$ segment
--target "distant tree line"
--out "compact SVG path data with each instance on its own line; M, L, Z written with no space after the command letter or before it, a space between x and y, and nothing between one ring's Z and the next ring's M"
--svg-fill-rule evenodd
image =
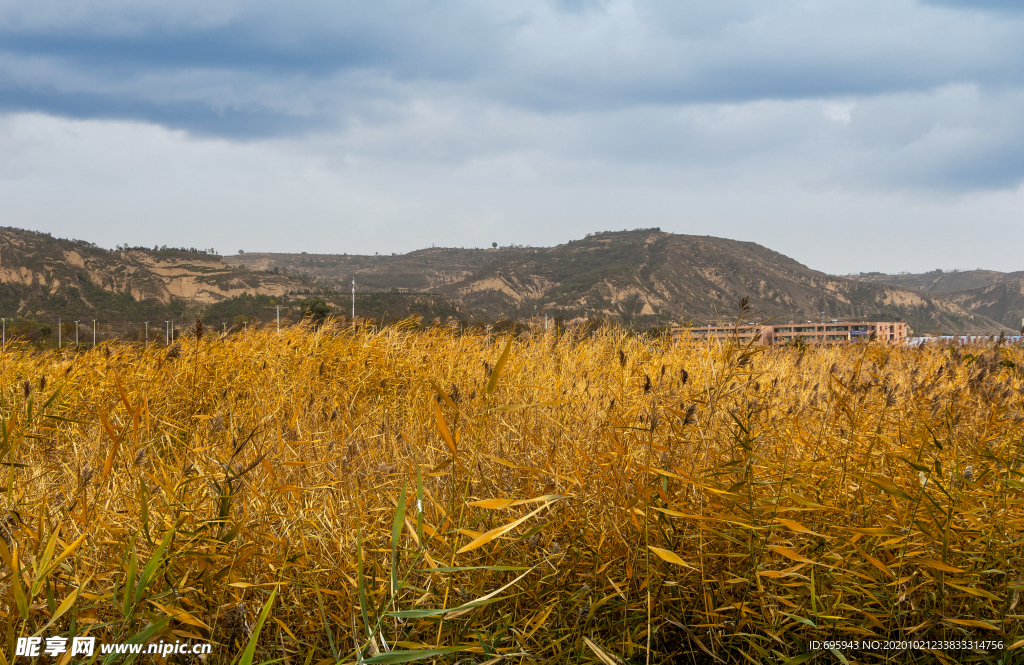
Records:
M215 248L198 249L194 247L169 247L166 245L155 245L151 248L143 246L131 246L126 243L116 245L116 250L121 251L141 251L157 253L188 254L218 255Z

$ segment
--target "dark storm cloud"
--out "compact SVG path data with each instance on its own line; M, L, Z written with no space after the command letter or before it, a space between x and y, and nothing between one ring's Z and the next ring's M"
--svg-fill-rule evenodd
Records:
M1016 149L1024 132L1016 104L987 108L960 96L941 100L932 93L948 88L1011 92L1024 88L1024 15L1005 13L1020 3L896 0L852 2L760 2L741 0L701 3L672 0L526 0L504 3L382 1L371 3L176 2L77 0L45 3L13 2L0 7L0 111L34 111L71 118L126 119L230 139L288 138L308 134L345 136L350 127L386 127L387 138L372 133L365 158L454 161L490 158L519 149L548 153L553 159L645 161L687 169L707 164L748 163L766 154L823 162L834 178L868 182L872 172L886 172L890 182L925 187L1008 187L1024 177ZM851 107L830 121L815 106L833 100ZM701 110L733 106L754 110L726 120ZM499 108L503 123L492 125L479 118Z
M43 109L50 114L77 119L140 120L173 128L185 128L201 136L217 136L235 139L251 139L269 136L284 136L322 129L328 125L324 117L302 118L271 111L259 107L211 109L208 104L177 102L154 103L132 96L123 97L85 92L62 92L34 89L30 86L17 87L0 85L0 112L25 112Z
M458 8L428 12L409 2L380 2L368 9L326 10L318 2L277 7L254 5L203 21L183 22L156 9L136 11L126 22L112 21L103 11L66 20L46 16L4 21L0 13L0 106L7 109L34 110L72 117L123 118L231 137L319 130L338 118L338 111L381 100L381 95L338 79L352 73L370 73L382 88L422 80L461 80L480 75L488 60L494 26L481 26L479 18ZM303 101L301 112L293 108L296 97Z
M256 71L270 75L283 76L299 73L315 77L350 68L381 68L399 75L457 76L480 65L480 58L466 59L471 51L482 57L481 44L473 44L472 35L448 35L451 39L430 39L435 27L451 29L457 26L433 26L394 7L395 15L388 18L386 10L377 15L311 15L304 21L285 21L273 12L255 10L212 25L189 26L160 24L158 15L131 30L111 31L90 23L20 29L0 26L0 50L25 57L55 58L83 68L111 73L197 69Z
M1021 82L1021 68L1010 66L1000 51L1023 34L996 27L941 25L907 7L872 18L865 12L800 12L785 3L768 3L759 8L740 2L726 2L718 11L695 10L684 4L638 3L635 11L614 13L610 4L587 0L560 0L551 6L527 3L515 11L484 13L459 3L440 3L428 9L417 3L399 2L330 6L314 3L245 6L204 22L181 22L156 9L135 11L123 26L102 12L72 21L25 20L0 22L0 51L5 57L0 69L8 87L48 91L37 96L41 112L67 113L79 100L107 97L102 118L122 104L125 117L193 128L204 105L212 116L223 115L217 97L167 100L167 110L157 111L163 78L212 73L220 78L221 89L245 89L263 112L289 116L272 88L262 93L250 77L273 82L301 81L305 94L320 100L314 113L291 120L299 125L317 115L331 115L335 100L347 93L333 78L342 72L369 71L384 80L400 82L447 82L463 86L460 94L543 110L571 111L648 104L722 102L874 94L971 81L993 85ZM18 65L39 59L50 63L52 77L17 82ZM59 74L94 82L94 90L67 90ZM95 103L85 103L76 115L88 115ZM292 124L267 122L268 132ZM117 82L118 93L106 91L103 84ZM174 108L184 112L176 124ZM1024 55L1019 42L1014 54Z

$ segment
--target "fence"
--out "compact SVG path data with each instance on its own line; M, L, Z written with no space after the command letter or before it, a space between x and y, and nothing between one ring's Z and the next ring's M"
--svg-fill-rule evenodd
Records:
M997 335L991 334L989 335L962 335L956 336L950 335L936 336L914 337L908 338L908 345L915 346L925 343L939 342L946 343L955 343L959 345L986 342L993 342L1001 339L1003 344L1020 344L1024 341L1024 337L1015 335L1006 335L1001 338Z
M92 346L106 341L117 340L133 342L165 344L194 330L194 323L162 321L156 322L83 320L75 321L57 320L53 321L39 320L27 321L3 320L0 329L3 342L19 340L47 346ZM211 333L234 332L242 330L248 326L248 322L236 324L224 322L219 326L207 325L206 330ZM282 325L293 323L282 318Z

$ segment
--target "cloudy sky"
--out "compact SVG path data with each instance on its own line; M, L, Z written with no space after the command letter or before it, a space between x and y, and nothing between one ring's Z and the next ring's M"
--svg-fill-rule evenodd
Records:
M1024 270L1024 4L1017 0L714 0L311 1L212 0L6 0L0 3L0 225L35 229L111 247L117 244L213 247L220 251L403 252L426 246L553 245L596 231L643 227L756 241L829 273L962 268Z

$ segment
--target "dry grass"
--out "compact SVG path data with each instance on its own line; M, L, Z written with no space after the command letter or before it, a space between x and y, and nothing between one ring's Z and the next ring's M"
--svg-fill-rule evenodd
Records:
M873 345L770 349L632 337L612 328L587 337L549 333L516 339L399 326L372 333L327 326L315 332L305 328L186 339L171 349L111 343L79 356L8 347L2 369L4 512L0 518L5 654L20 635L88 632L109 641L158 636L214 640L213 662L279 659L284 663L395 662L435 654L437 660L540 662L801 662L802 653L830 663L834 656L808 647L810 639L965 639L1002 641L1003 651L843 651L849 662L1010 661L1021 652L1024 577L1024 415L1020 348L912 349Z

